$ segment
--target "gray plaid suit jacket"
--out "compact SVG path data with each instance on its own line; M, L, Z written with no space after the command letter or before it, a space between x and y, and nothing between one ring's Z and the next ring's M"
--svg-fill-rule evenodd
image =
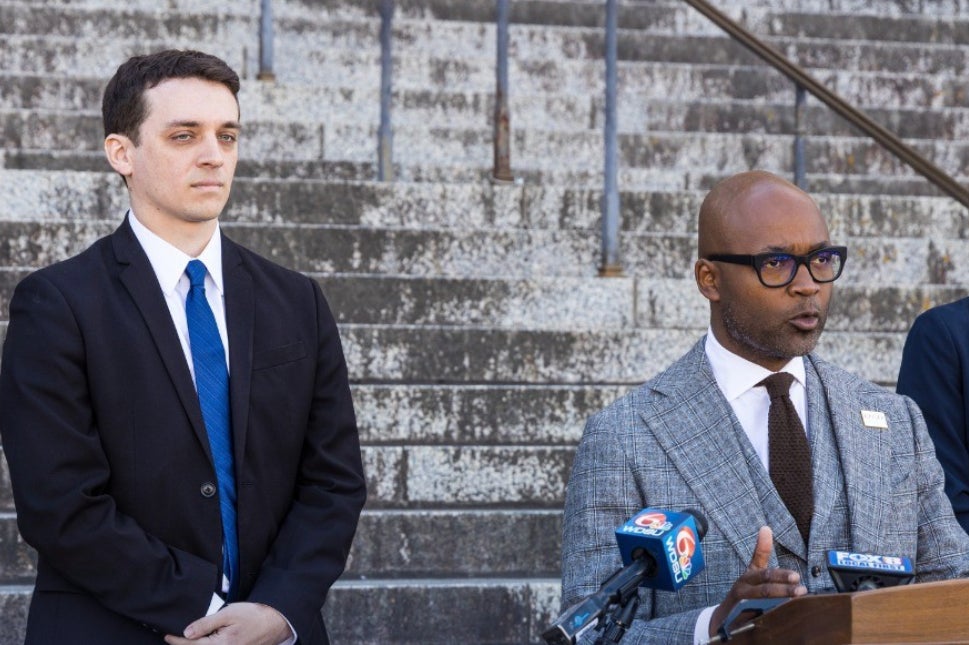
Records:
M564 523L562 609L596 591L601 583L621 565L613 531L642 507L699 510L710 524L702 545L707 567L678 593L642 589L638 618L623 643L690 643L697 618L702 608L718 604L751 560L759 526L771 525L776 539L771 565L797 569L810 592L834 588L824 566L827 549L911 557L921 582L969 575L969 538L956 521L943 488L944 478L921 414L913 402L810 355L804 357L808 380L808 425L811 430L815 504L810 543L806 546L716 382L704 351L704 338L667 370L589 419L577 452L567 492ZM888 429L868 427L862 420L862 410L884 413Z

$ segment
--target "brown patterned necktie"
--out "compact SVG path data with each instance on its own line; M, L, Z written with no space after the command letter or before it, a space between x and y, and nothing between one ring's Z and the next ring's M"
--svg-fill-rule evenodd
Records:
M813 512L813 493L811 459L810 450L805 431L789 396L790 387L795 378L787 372L777 372L757 384L766 387L770 398L768 421L769 447L769 472L774 485L794 519L807 546L811 520Z

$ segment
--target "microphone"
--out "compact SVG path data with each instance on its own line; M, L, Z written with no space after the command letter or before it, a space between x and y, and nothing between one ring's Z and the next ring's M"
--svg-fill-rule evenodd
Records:
M560 616L541 636L548 645L573 645L581 634L595 626L596 621L616 605L623 605L637 593L638 586L675 591L703 569L703 559L699 544L707 529L706 520L696 511L675 512L649 508L639 512L616 530L616 537L624 565L603 582L598 591L574 605Z
M676 592L704 568L704 562L700 542L707 530L707 521L698 513L687 510L676 512L647 508L635 515L616 531L616 538L624 564L645 558L650 564L648 587Z
M907 584L914 580L914 569L910 559L905 557L886 556L831 550L828 553L828 570L838 592L847 592L862 591Z

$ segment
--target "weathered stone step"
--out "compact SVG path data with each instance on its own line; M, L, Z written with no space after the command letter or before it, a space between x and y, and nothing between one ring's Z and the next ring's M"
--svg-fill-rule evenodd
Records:
M525 279L544 277L592 278L598 274L599 241L597 231L524 229L470 230L442 229L372 229L357 227L298 225L263 226L225 223L226 234L243 245L296 270L316 274L350 274L444 278ZM940 241L921 237L875 238L862 231L859 237L838 234L837 239L851 248L851 270L869 280L869 286L914 285L920 283L959 283L969 277L959 259L969 253L969 242L963 239ZM76 254L117 227L119 221L50 223L0 221L0 266L10 269L39 268ZM690 279L696 255L694 234L674 231L663 233L624 232L622 239L622 259L627 274L650 279Z
M172 17L163 20L153 13L155 6L142 8L130 5L126 12L74 4L38 9L33 5L11 2L0 4L0 33L39 34L69 36L101 35L107 30L120 36L179 37L213 38L220 35L228 18L246 25L258 14L258 7L239 2L232 9L219 4L208 10L201 4L186 7ZM739 12L729 3L721 3L721 10L737 19L753 31L771 36L794 36L844 40L903 41L961 44L969 43L969 22L948 15L943 18L924 13L918 16L869 16L852 13L797 11L773 11L750 2L746 11ZM720 33L710 21L683 3L659 2L619 7L618 24L621 30L658 31L671 34L696 33ZM519 1L510 3L510 24L536 26L548 28L604 28L605 12L601 5L585 2ZM314 13L293 11L294 3L281 2L274 13L278 29L290 28L300 32L337 20L377 21L379 14L371 2L329 2ZM399 3L395 13L396 21L451 21L492 24L495 19L495 8L487 3L413 0Z
M559 614L560 580L555 578L476 579L436 579L341 581L332 588L323 611L331 642L349 645L384 645L398 643L436 643L450 645L472 642L494 645L522 645L542 642L541 634Z
M323 288L340 324L415 325L554 331L644 329L669 329L683 326L701 328L709 321L709 308L692 279L612 278L558 278L517 281L334 276L320 278ZM923 282L904 285L871 286L871 278L882 259L857 257L850 252L845 276L839 281L829 317L828 329L856 332L906 332L916 316L929 305L950 302L966 295L966 268L960 265L958 278L947 271L936 277L930 273L941 268L931 265L927 271L913 266L900 267L893 273L918 270ZM932 278L949 280L952 286L925 286ZM943 250L937 250L932 261L944 265Z
M394 328L342 325L341 333L352 383L398 385L433 384L472 385L476 384L557 386L582 384L612 387L639 385L680 356L701 336L706 328L637 330L607 333L577 333L434 328ZM866 379L888 386L894 386L905 338L905 332L860 332L828 330L818 345L818 351ZM0 343L6 335L7 321L0 321ZM389 364L386 356L393 356L394 362Z
M964 19L954 19L950 16L941 16L929 10L925 10L917 16L889 15L863 15L833 11L829 13L788 11L776 11L753 16L747 23L747 27L759 35L856 41L891 41L925 43L943 43L957 45L969 45L969 23Z
M2 445L0 445L0 515L7 513L13 514L14 510L14 506L11 486L10 481L9 472L3 450Z
M958 16L959 7L944 6L937 0L919 5L920 12L907 13L912 7L901 6L889 15L865 15L855 7L838 9L839 2L742 2L726 0L717 3L716 7L758 34L853 40L893 40L963 44L969 41L969 24ZM618 4L618 24L621 29L638 30L662 30L672 33L707 31L718 33L712 23L684 3L660 2ZM552 27L604 27L605 13L602 3L516 0L509 4L511 23L544 25ZM463 2L452 0L404 0L397 9L397 16L414 19L453 20L490 23L495 20L495 9L486 3ZM372 16L372 9L363 3L357 15L362 18Z
M485 642L494 645L521 645L525 643L541 643L540 635L558 615L560 586L558 576L543 578L483 578L376 580L340 580L331 590L323 611L331 641L350 645L408 643L452 643ZM23 643L32 585L0 585L0 645L18 645Z
M236 172L236 177L267 177L279 179L300 179L342 181L371 181L377 178L375 162L353 162L337 160L288 161L280 160L240 159ZM88 150L70 150L24 149L12 150L0 148L0 169L85 172L112 172L102 151Z
M595 329L599 330L628 328L635 324L636 285L632 279L538 277L527 280L492 280L445 278L439 279L336 276L321 278L322 287L340 323L346 322L388 325L429 325L484 326L493 328L563 330Z
M22 645L25 637L27 615L32 589L32 585L0 585L0 645Z
M697 101L723 103L736 100L775 103L789 113L793 102L792 84L779 74L766 71L764 67L702 66L644 62L620 66L618 90L619 128L628 128L650 112L638 108L646 101L665 99L689 104ZM292 121L330 123L335 108L355 112L358 123L378 119L379 89L373 82L372 56L364 54L351 64L346 58L331 63L332 69L318 69L315 82L279 82L243 81L240 99L245 120L268 120L283 115ZM511 60L509 108L513 124L538 124L543 115L561 122L572 118L571 127L601 127L604 98L601 62L550 61L542 65L517 67ZM394 124L401 125L402 119L444 114L489 122L493 109L494 60L486 59L461 64L464 79L428 73L445 61L395 59ZM931 114L945 114L943 108L964 108L969 81L901 72L889 74L842 71L814 70L817 80L857 107L876 114L882 109L908 111L932 109ZM0 73L0 109L98 110L106 78Z
M751 168L793 168L793 136L755 133L663 132L620 134L617 141L621 184L625 185L622 173L628 173L634 185L640 185L636 171L675 172L682 178L684 173L717 173L730 174ZM548 174L593 170L598 174L604 154L602 133L596 131L570 132L514 130L511 139L511 156L513 169L536 170ZM493 160L492 133L486 129L420 129L413 127L395 134L395 160L403 166L414 164L433 164L443 167L471 167L490 168ZM805 139L805 155L810 173L875 174L914 177L915 173L872 140L859 137L810 136ZM327 132L327 157L360 162L373 158L372 142L376 140L376 128L348 128ZM944 170L957 174L962 172L967 145L957 141L909 140L909 144Z
M85 8L71 5L43 6L28 2L8 2L0 4L0 34L72 39L98 38L110 33L120 40L144 39L149 40L193 40L207 42L242 37L251 38L251 28L258 19L258 12L235 13L224 11L225 4L214 5L209 11L196 9L173 12L160 12L157 6L151 9Z
M447 511L376 511L364 510L343 580L460 577L486 576L491 577L551 577L559 575L562 514L560 509L544 510L502 510L475 509Z
M561 332L419 327L407 328L349 324L341 327L343 342L352 381L362 383L487 384L638 384L686 351L699 335L696 330L679 329L600 332Z
M354 542L343 578L347 580L454 577L557 576L560 565L561 510L557 509L545 510L514 509L424 510L392 510L365 510L361 516ZM36 576L36 552L19 537L14 513L2 513L0 520L0 586L31 584ZM535 549L540 542L548 548Z
M574 448L558 446L363 446L362 451L370 508L452 509L473 506L477 508L537 508L560 510L564 503L565 489L573 462Z
M637 171L680 173L732 173L752 167L789 168L793 166L792 138L788 135L666 131L619 135L618 143L621 169L635 176ZM291 161L335 160L365 163L375 158L376 126L309 126L279 123L254 124L251 135L239 152L243 158ZM419 128L415 126L401 130L395 137L395 159L400 165L433 164L439 167L490 167L494 158L491 129ZM518 129L512 134L512 158L516 168L555 173L602 168L603 138L599 131L564 132ZM876 143L861 137L809 136L804 144L809 168L814 173L879 174L913 177L917 174ZM50 148L94 150L99 139L97 117L76 117L72 115L49 115L45 118L27 118L25 113L8 113L0 117L4 127L0 145L10 148ZM922 139L908 143L947 172L961 172L969 143ZM290 143L300 148L297 152L290 149Z
M314 161L244 160L237 166L237 177L327 181L373 181L376 176L375 163L371 161L318 160ZM854 197L882 195L896 197L941 197L942 193L921 176L845 175L837 173L808 172L806 177L808 190L815 194L826 192L849 194ZM657 168L619 168L619 184L629 191L658 191L707 190L717 181L746 167L695 173L689 170ZM108 168L102 151L0 150L0 169L21 170L103 172ZM492 179L491 164L476 166L442 166L398 163L393 164L397 182L410 182L448 184L488 183ZM522 168L516 163L512 169L517 183L527 185L597 188L603 185L601 164L586 169ZM773 166L765 162L754 166L788 176L792 173L792 165Z
M508 229L491 232L483 231L371 230L360 228L307 229L303 227L275 228L227 225L226 229L240 243L301 271L328 273L357 273L411 275L434 275L455 277L538 276L590 276L596 273L599 239L587 233L549 230ZM666 240L645 241L655 251L668 248L671 244Z
M969 7L946 0L921 0L916 5L908 0L753 0L749 3L744 0L723 0L717 4L732 11L739 11L751 5L776 11L793 11L823 13L833 12L848 13L855 15L863 15L920 16L924 15L953 17L964 16L969 12ZM319 0L308 0L314 2Z
M302 149L299 158L319 158L325 151L320 144L328 130L341 130L379 122L379 93L314 87L254 85L241 96L246 125L243 156L253 149L277 156L280 146L291 145ZM726 96L662 96L632 92L619 96L617 123L620 134L661 131L706 132L757 132L789 135L796 131L795 114L790 92L781 101L733 100ZM70 142L89 141L92 146L100 140L101 116L88 106L0 107L0 121L11 133L0 140L0 145L12 148L65 147ZM447 123L450 129L477 129L490 127L494 112L493 93L400 91L395 94L394 126L398 131L424 127L429 123ZM601 133L604 126L603 97L592 95L528 95L512 97L510 111L516 129ZM927 109L922 106L906 109L859 106L874 120L901 138L922 139L964 139L969 137L969 110L962 108ZM858 132L826 106L810 102L802 116L802 132L806 135L854 137ZM22 92L29 93L37 77L32 77ZM76 94L65 89L71 102L79 100Z
M909 0L719 0L716 7L737 19L747 15L770 15L790 13L819 14L840 13L859 18L888 15L894 18L937 19L959 19L969 13L963 4L949 0L920 0L916 5ZM603 8L600 0L511 0L511 17L517 22L570 26L589 26L602 24ZM493 21L494 10L490 3L461 0L398 0L396 10L401 17L488 22ZM374 6L367 0L274 0L274 14L281 16L328 16L348 18L365 18L375 15ZM173 12L212 12L255 16L259 9L259 0L237 0L232 3L222 3L211 0L166 0L166 7ZM118 0L45 0L45 6L54 9L117 9ZM620 5L620 18L633 29L641 19L646 9L635 5ZM129 0L123 4L130 10L153 11L159 7L154 0ZM655 10L665 11L672 7L682 8L682 2L659 1L646 6L650 12L645 17L652 20ZM2 0L1 4L25 4L21 1Z
M32 583L36 575L36 552L23 541L18 532L15 512L1 512L0 517L0 589L9 585L24 585ZM4 472L7 467L4 463Z
M587 417L625 393L630 386L583 384L566 386L548 385L408 385L354 384L352 389L370 485L370 505L376 508L460 507L462 503L482 501L488 506L550 507L544 495L560 501L572 449L578 442ZM13 517L14 505L6 461L0 457L0 512ZM491 474L476 483L476 472L486 469ZM0 563L0 585L4 580L4 567ZM502 496L506 490L514 493L508 497ZM509 474L507 481L498 475Z
M235 240L285 265L301 271L328 273L363 273L367 274L465 276L593 276L597 267L598 240L587 233L533 230L478 231L374 230L363 228L344 228L293 226L271 227L227 224L225 229ZM118 221L95 223L60 223L0 222L0 267L40 267L74 255L116 228ZM656 252L669 248L669 240L656 239L650 244ZM690 245L675 243L684 254Z
M371 446L457 446L518 445L575 446L587 418L625 393L630 387L593 384L563 385L540 384L536 385L431 385L411 384L403 387L393 384L356 384L351 386L361 442Z
M649 312L636 312L636 298L642 295L653 297L664 295L644 284L637 285L631 278L615 279L553 277L516 280L326 275L319 279L338 323L407 326L419 325L560 331L593 330L618 330L648 324ZM17 283L29 273L30 269L0 270L0 319L7 319L9 300ZM657 306L644 303L644 307L655 310ZM648 318L637 321L637 317L645 314Z
M558 615L560 583L556 576L542 579L489 579L340 581L331 590L323 610L331 642L349 645L389 645L397 643L430 643L449 644L480 642L496 645L522 645L526 643L541 643L541 634ZM32 586L0 586L0 645L20 645L24 641L27 614Z
M450 334L519 331L553 336L561 332L604 334L684 328L703 329L708 321L708 309L685 265L682 278L661 278L644 275L636 279L566 278L499 279L332 275L318 276L340 325L365 327L377 333L399 335L398 342L405 342L410 329L419 338L424 328ZM966 252L963 244L942 247L914 238L915 243L886 248L876 240L872 245L850 245L846 274L838 283L827 329L845 332L904 333L921 310L965 296L969 273L964 263L952 261ZM7 303L14 287L30 270L0 270L0 320L7 317ZM888 266L892 258L912 254L911 247L926 255Z
M21 110L0 110L0 147L9 148L83 150L91 151L103 149L104 132L100 115L92 112L68 112ZM311 160L324 159L325 133L326 126L319 124L273 122L246 122L245 143L240 149L240 154L243 158L264 157L283 160Z
M321 276L320 281L339 324L406 329L428 327L457 333L463 330L516 330L537 333L575 332L610 333L681 328L704 329L709 317L707 302L697 292L693 279L611 278L538 278L527 280L496 280L437 278L407 278L376 276ZM838 284L829 317L828 329L845 332L905 333L918 313L931 306L950 302L967 295L968 274L964 265L946 269L946 258L953 257L949 249L936 249L927 269L910 265L895 268L900 282L906 271L919 272L908 286L871 286L871 276L882 268L883 258L856 257L851 251L845 275ZM1 270L0 275L0 319L7 319L7 304L17 282L27 274L28 270ZM950 285L928 286L924 282L949 280ZM397 436L391 428L380 428L381 436Z
M323 224L400 229L582 229L596 236L600 230L602 189L527 183L495 186L489 182L454 184L328 180L303 180L238 177L222 221L252 224ZM2 220L29 222L119 222L128 200L119 178L112 172L0 169L0 200L4 205ZM814 195L835 237L922 237L943 240L963 237L963 207L952 199L903 195L849 195L818 193ZM624 231L643 233L694 233L696 217L704 192L696 190L627 191L620 192L621 226ZM819 181L818 175L812 175L812 184ZM911 186L911 182L897 181L900 185Z
M99 38L78 39L63 37L0 35L0 69L25 73L88 76L110 76L120 64L131 56L168 48L197 49L201 42L192 38L131 41L115 41L106 35ZM221 58L239 72L248 70L257 53L250 56L249 52L258 52L258 36L256 31L231 38L219 38L204 42L205 51Z
M361 182L238 177L233 185L232 195L222 221L270 225L306 223L385 228L481 229L524 228L550 229L597 228L600 214L601 191L529 184L495 186L491 183L456 184ZM114 172L47 170L0 170L0 200L4 205L2 219L10 221L89 222L118 221L128 205L126 191ZM624 193L624 213L629 229L670 230L690 228L689 217L700 206L696 195L690 192L672 193ZM902 204L914 217L928 209Z
M102 34L76 38L12 34L0 36L0 68L25 72L94 75L104 74L105 60L123 61L134 51L147 51L164 46L188 47L199 40L180 33L167 37L149 32L106 41ZM960 73L966 69L967 52L958 45L924 43L837 41L783 37L765 37L766 41L803 66L836 69L892 71L898 69L919 73ZM378 22L329 21L311 28L298 24L287 30L285 22L278 26L275 43L275 72L283 79L305 78L308 71L333 58L334 50L379 51ZM623 61L658 61L707 64L760 64L758 58L723 34L670 34L624 30L618 34L618 56ZM404 56L416 54L451 58L456 65L462 51L493 56L495 44L494 26L457 22L399 21L395 29L395 52ZM550 29L541 26L513 25L510 29L510 43L518 60L543 61L563 58L601 60L604 49L602 29ZM215 21L221 31L208 48L242 70L250 69L250 51L258 47L255 25L231 25L232 21Z
M419 327L411 328L367 326L350 324L342 326L342 338L352 381L357 383L494 384L590 384L633 385L642 383L681 356L707 328L636 329L619 332L561 332ZM841 331L832 329L826 332L818 346L822 355L832 357L867 379L882 383L893 382L897 374L905 332Z

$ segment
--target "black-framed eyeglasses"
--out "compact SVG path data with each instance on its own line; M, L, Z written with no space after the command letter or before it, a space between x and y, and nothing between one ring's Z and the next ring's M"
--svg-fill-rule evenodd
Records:
M847 248L843 246L823 247L805 255L797 255L773 252L750 255L715 254L705 256L707 260L750 266L754 268L762 284L767 287L784 287L792 282L800 265L804 263L815 283L831 283L840 277L847 257Z

